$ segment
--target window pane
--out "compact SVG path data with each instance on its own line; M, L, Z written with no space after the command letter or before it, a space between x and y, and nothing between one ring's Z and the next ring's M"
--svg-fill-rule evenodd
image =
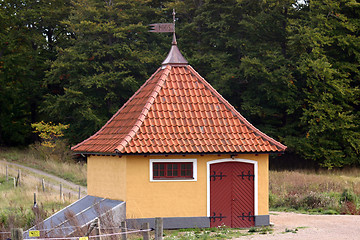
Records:
M160 166L156 163L154 163L153 166L153 176L157 177L158 175L159 177L158 167Z
M172 164L168 164L166 165L167 171L167 176L173 176L172 171Z
M182 162L178 163L169 163L165 162L167 163L153 163L153 177L156 178L192 178L193 176L193 163L186 163Z

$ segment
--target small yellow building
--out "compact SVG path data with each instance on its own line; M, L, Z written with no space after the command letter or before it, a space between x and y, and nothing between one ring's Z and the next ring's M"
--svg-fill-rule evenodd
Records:
M152 221L155 217L164 217L164 228L208 227L218 226L223 224L233 227L249 227L269 224L268 195L268 183L269 154L285 152L286 147L255 128L204 79L190 66L178 50L175 37L169 54L160 67L97 133L72 148L74 152L86 154L88 163L88 195L124 201L126 205L126 218L139 223Z

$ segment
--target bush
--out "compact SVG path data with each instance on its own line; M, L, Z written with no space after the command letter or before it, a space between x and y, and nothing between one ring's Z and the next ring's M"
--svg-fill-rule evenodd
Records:
M325 208L331 206L332 204L332 200L330 197L320 193L313 192L311 191L308 195L303 198L301 202L302 202L303 207L304 207L308 209Z
M344 201L341 207L341 214L347 214L356 215L360 215L360 209L358 209L355 203L349 201L345 201L345 203Z
M356 204L357 200L357 198L353 191L352 191L348 189L344 189L343 193L341 195L340 200L340 204L342 204L344 202L351 202Z

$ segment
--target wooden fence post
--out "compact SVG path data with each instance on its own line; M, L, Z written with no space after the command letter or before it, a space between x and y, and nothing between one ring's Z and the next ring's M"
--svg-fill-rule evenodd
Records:
M163 238L163 218L161 218L157 217L156 219L155 217L155 240L162 240Z
M44 193L45 191L45 181L46 180L42 179L41 183L42 185L42 189Z
M123 221L121 223L121 232L125 233L121 235L121 239L123 240L127 240L127 235L126 231L127 233L126 223L127 222Z
M101 219L97 218L95 220L95 226L96 224L95 231L95 235L98 236L94 239L97 240L101 240L101 236L100 238L101 232L100 220Z
M63 194L62 185L60 182L60 200L63 200Z
M36 194L34 191L34 207L37 207L37 203Z
M78 194L78 199L82 198L81 197L81 187L79 185Z
M6 165L6 181L8 181L8 165Z
M14 228L12 229L11 230L11 239L14 240L23 240L23 229L21 228Z
M16 182L16 186L20 186L21 184L21 171L22 170L18 169L18 173Z
M150 231L144 231L143 233L142 231L143 240L150 240ZM143 223L141 227L143 229L141 230L145 230L149 229L149 223Z

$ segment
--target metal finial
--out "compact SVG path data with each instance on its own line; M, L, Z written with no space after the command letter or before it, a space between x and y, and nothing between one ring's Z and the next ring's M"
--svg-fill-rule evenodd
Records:
M151 28L149 32L172 32L173 34L172 46L168 55L164 61L162 63L163 66L170 64L171 65L180 66L184 66L188 65L188 63L179 50L177 44L175 32L175 23L176 19L175 15L176 15L175 9L173 9L173 14L172 12L173 18L173 23L161 23L151 24L149 25Z
M176 13L174 8L173 10L173 14L172 12L173 17L174 31L175 33L175 24L176 18L175 17Z
M173 14L172 12L173 18L173 27L174 25L173 30L173 38L172 43L173 45L177 45L176 37L175 32L175 24L176 18L175 17L176 13L174 8L173 10Z

